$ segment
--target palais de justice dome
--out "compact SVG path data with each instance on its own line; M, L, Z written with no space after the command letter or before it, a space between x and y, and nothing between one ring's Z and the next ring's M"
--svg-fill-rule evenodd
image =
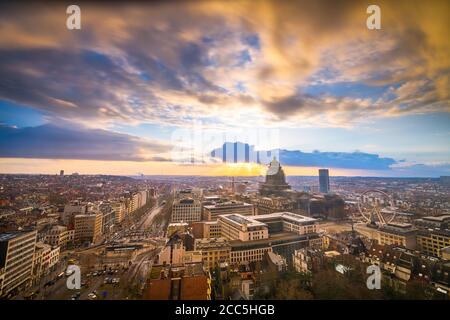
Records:
M264 196L273 195L280 195L291 188L289 184L286 183L285 176L284 172L279 162L274 158L270 163L267 170L265 182L260 185L260 195Z

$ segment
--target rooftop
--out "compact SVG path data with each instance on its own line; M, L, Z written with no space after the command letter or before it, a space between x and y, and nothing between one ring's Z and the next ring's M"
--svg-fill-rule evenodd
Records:
M31 232L32 231L15 231L13 232L9 232L1 234L0 235L0 242L7 241L23 236Z
M447 220L450 220L450 215L442 215L440 216L428 216L421 218L424 220L440 222L443 222Z
M251 206L253 205L248 203L237 201L226 201L228 202L217 203L213 205L205 205L204 208L209 209L225 208L234 207L240 207Z
M258 221L253 218L252 218L238 214L227 214L225 215L221 215L219 218L223 220L227 220L235 223L241 225L245 225L248 227L262 227L266 226L266 224L262 222Z
M261 221L268 220L266 219L280 218L300 223L303 222L315 222L318 220L313 218L289 212L275 212L277 213L272 213L268 214L260 215L255 216L254 219Z

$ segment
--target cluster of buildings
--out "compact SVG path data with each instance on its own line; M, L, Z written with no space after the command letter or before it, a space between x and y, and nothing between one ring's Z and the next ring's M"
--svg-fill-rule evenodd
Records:
M189 268L193 265L201 265L204 271L202 278L204 283L197 288L207 288L211 277L210 272L215 269L238 270L242 268L251 269L252 265L269 259L276 265L287 265L292 261L291 257L295 250L308 247L321 247L322 241L317 229L317 219L294 212L282 211L259 212L254 204L240 200L227 198L216 195L203 194L197 190L190 189L177 191L172 209L172 218L167 230L168 240L155 261L153 268L165 270L157 273L152 271L147 283L144 297L153 298L158 294L151 291L162 288L154 283L169 282L169 278L173 280L172 271ZM273 160L269 166L266 182L261 185L260 191L267 197L273 194L279 195L289 190L289 185L285 181L284 172L277 161ZM247 277L241 277L246 291L255 284ZM181 277L181 283L192 276L188 273L175 273L176 277ZM182 297L183 286L176 285L180 291L177 297ZM173 297L173 291L169 296ZM165 275L162 280L161 274Z
M124 218L135 213L146 206L153 195L153 190L146 190L133 193L115 200L91 202L73 201L65 205L61 211L46 214L45 219L40 219L41 223L36 223L32 228L22 229L0 233L0 296L12 295L29 286L37 283L46 275L55 269L60 260L60 253L75 246L98 243L106 238L104 237L111 233L115 225L122 222Z
M60 247L42 243L37 241L37 230L22 231L0 234L0 296L6 296L39 281L44 276L53 270L59 261L60 251Z
M444 249L450 247L450 215L443 215L439 216L426 216L415 220L411 223L392 222L378 227L367 228L368 232L364 232L369 238L375 240L381 245L391 245L400 246L410 250L416 250L428 256L442 258L444 254Z
M299 272L316 272L322 269L326 264L342 255L351 255L357 257L360 262L367 265L372 264L379 265L383 273L383 281L390 284L394 289L404 293L408 282L415 280L428 285L444 296L450 296L450 214L440 216L429 216L415 220L414 224L400 223L390 223L376 228L372 227L372 232L361 231L364 236L359 235L354 231L342 232L335 234L323 234L322 248L303 248L295 251L293 257L294 268Z
M65 227L69 230L65 230L59 226L51 232L55 237L66 238L66 234L73 230L73 241L75 244L98 243L113 231L114 226L121 223L127 217L134 214L147 205L154 191L152 190L143 190L112 200L90 203L74 201L66 205L60 215L60 221L63 227Z

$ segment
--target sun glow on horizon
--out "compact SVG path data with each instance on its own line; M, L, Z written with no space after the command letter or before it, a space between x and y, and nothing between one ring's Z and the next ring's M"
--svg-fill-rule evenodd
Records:
M13 158L0 158L0 163L1 173L6 174L58 174L60 170L65 170L66 174L78 173L83 174L124 175L129 175L129 176L142 174L147 175L183 175L187 176L191 175L200 176L263 176L266 174L267 166L263 164L249 163L226 163L204 164L179 164L172 162L167 162L145 161L146 162L121 161L79 160L41 159ZM385 176L390 173L385 171L330 168L330 176ZM286 176L317 176L319 167L283 166Z

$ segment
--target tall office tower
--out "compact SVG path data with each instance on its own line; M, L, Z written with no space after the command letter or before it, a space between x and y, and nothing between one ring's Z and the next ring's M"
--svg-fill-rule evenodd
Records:
M330 191L329 174L329 170L327 169L319 169L319 183L320 189L319 189L321 193L327 193Z
M60 170L60 176L64 176L64 170Z

